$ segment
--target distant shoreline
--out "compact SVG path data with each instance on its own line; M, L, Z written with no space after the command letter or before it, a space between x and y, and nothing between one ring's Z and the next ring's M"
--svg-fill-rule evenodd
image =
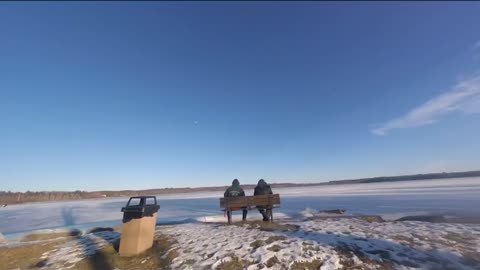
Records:
M101 198L126 197L140 195L159 195L185 193L212 191L221 191L225 190L227 186L215 186L211 187L185 188L164 188L158 189L136 190L106 191L94 191L90 192L84 191L53 191L31 192L12 192L0 191L0 205L16 204L36 202L75 200ZM453 178L480 177L480 171L468 171L464 172L449 172L422 174L395 176L386 176L344 180L336 180L319 183L275 183L271 184L272 188L289 187L300 187L328 185L351 184L387 182L410 181L414 181L440 179ZM256 186L252 184L241 185L247 189L251 189Z

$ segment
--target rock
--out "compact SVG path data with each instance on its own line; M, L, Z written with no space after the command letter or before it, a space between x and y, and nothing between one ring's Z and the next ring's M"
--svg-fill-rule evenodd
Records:
M82 231L81 231L77 229L72 229L69 231L69 235L72 236L77 237L82 235Z
M435 223L442 223L446 222L446 218L440 215L434 215L432 216L408 216L395 220L398 221L419 221Z
M358 218L366 221L370 223L375 222L385 222L385 220L380 216L362 216L358 217Z
M40 268L44 267L48 265L48 261L49 260L45 259L40 261L36 264L34 265L39 268Z
M320 213L336 214L343 214L347 211L344 209L336 209L332 210L322 210L318 212Z
M90 233L95 233L107 231L112 232L114 231L114 229L110 227L97 227L92 229L91 230L87 232Z

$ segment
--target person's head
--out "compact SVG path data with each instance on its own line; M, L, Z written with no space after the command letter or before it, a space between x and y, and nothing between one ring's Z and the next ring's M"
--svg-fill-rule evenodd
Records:
M267 185L267 184L264 179L261 179L259 180L257 185L259 186L263 186Z
M239 180L238 179L234 179L232 183L232 186L239 186L240 184Z

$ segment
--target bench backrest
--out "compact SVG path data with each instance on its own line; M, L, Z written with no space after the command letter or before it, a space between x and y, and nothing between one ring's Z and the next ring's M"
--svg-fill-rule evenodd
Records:
M220 198L220 208L238 208L260 206L271 206L271 207L280 205L280 198L279 194L271 194L267 195L248 196L240 197L234 197Z

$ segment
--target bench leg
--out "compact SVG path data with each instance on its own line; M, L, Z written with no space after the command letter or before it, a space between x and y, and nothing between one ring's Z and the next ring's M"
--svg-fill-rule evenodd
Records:
M273 222L273 209L270 209L268 210L269 212L270 221Z
M231 224L232 218L232 216L231 211L227 211L227 214L228 224Z

